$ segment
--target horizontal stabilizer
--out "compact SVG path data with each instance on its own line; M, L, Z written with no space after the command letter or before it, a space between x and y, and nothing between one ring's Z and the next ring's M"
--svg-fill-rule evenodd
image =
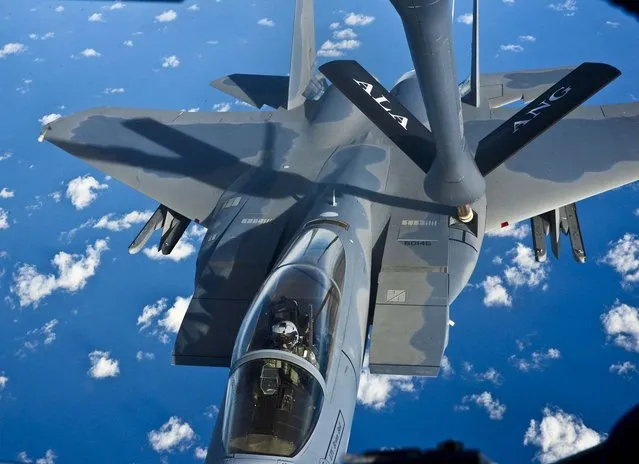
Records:
M480 84L478 88L480 107L485 101L490 109L496 109L521 100L527 105L577 67L571 66L568 67L548 68L514 71L499 73L481 74L478 80ZM475 106L475 100L472 96L472 76L460 85L460 90L463 95L462 102Z
M480 142L477 149L475 160L482 175L487 175L521 149L556 123L613 80L620 75L620 71L609 65L598 63L584 63L569 74L504 123Z
M430 131L356 61L346 60L338 60L321 65L320 70L354 105L414 162L425 172L429 171L435 155L435 145Z
M288 99L289 77L285 76L258 75L242 74L233 74L211 82L211 86L229 95L255 107L260 108L265 105L275 108L287 108Z

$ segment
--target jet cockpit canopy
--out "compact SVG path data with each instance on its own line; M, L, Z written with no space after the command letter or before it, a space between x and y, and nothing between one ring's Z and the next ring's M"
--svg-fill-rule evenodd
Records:
M297 453L309 439L319 417L324 396L323 387L331 359L345 266L343 247L337 235L328 229L313 228L302 234L290 248L277 268L270 276L256 297L240 330L234 352L232 366L237 366L230 377L224 424L224 441L227 453L256 454L291 457Z

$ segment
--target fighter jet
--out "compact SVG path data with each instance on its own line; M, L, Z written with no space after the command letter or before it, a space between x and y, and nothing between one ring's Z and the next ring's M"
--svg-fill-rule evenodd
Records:
M390 0L402 21L415 70L403 75L389 92L357 62L337 60L316 68L313 0L296 0L290 76L233 74L211 83L214 87L255 107L270 106L273 111L197 113L104 107L91 109L56 120L45 127L40 137L159 202L159 208L130 247L131 253L141 249L155 230L162 229L159 250L170 253L192 220L207 228L197 260L194 293L177 336L173 357L174 364L230 368L229 381L207 457L207 463L339 463L347 448L368 336L371 373L437 377L449 338L450 307L470 279L478 259L485 233L530 218L537 260L546 258L546 234L557 257L561 232L570 236L574 257L583 262L586 256L575 205L578 201L639 179L639 103L592 106L579 106L621 73L607 64L586 63L573 67L481 74L479 64L479 13L475 0L470 77L458 85L453 54L451 0ZM523 110L507 105L524 101Z

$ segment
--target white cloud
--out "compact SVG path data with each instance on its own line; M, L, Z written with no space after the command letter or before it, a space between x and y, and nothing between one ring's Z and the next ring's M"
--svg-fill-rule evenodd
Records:
M565 16L574 16L577 9L578 9L576 0L564 0L559 2L550 4L548 7L556 11L563 12Z
M24 52L27 48L24 44L20 43L6 43L0 50L0 59L4 59L6 57L10 55L20 54Z
M516 247L508 252L509 255L514 255L511 261L513 265L507 267L504 271L504 275L508 284L516 287L525 285L531 288L536 287L544 282L548 276L548 263L542 263L535 261L533 250L518 242Z
M170 55L172 56L164 57L162 59L162 67L165 68L175 68L179 67L180 63L180 61L176 55Z
M177 333L191 301L191 297L186 298L184 297L177 297L172 307L167 310L164 317L158 321L158 326L162 327L166 332L173 333Z
M178 262L190 257L196 250L192 243L189 240L187 234L185 234L169 255L162 254L156 247L152 248L147 247L142 250L145 256L155 261L168 260Z
M127 40L123 42L124 45L128 47L132 47L134 46L134 42L131 40Z
M153 304L145 306L142 313L137 320L137 324L140 332L150 328L155 322L155 326L150 332L151 335L157 336L162 343L168 343L172 334L177 333L190 303L192 297L176 297L172 306L167 309L167 298L162 298Z
M614 307L607 313L601 315L601 320L608 339L614 339L614 343L627 351L633 351L639 353L639 309L616 301Z
M93 228L100 229L105 229L116 232L126 230L132 227L132 225L144 223L149 220L153 213L152 211L149 210L145 211L133 211L124 215L125 216L113 218L113 213L108 214L100 218L93 226Z
M500 45L500 49L503 51L508 51L518 53L523 51L525 49L520 45L512 44L502 45L504 44Z
M2 152L4 153L0 154L0 161L4 161L10 158L13 154L10 152Z
M530 359L513 355L509 356L509 361L522 372L527 372L533 370L541 370L547 363L547 361L560 359L561 355L560 351L555 348L550 348L546 351L536 351L532 353Z
M43 335L45 340L42 342L46 345L53 343L56 338L56 334L54 331L55 327L57 326L59 322L56 318L44 324L39 330L39 333Z
M447 356L443 354L441 361L440 369L444 377L447 377L453 374L454 374L454 370Z
M58 191L54 192L53 192L47 196L51 197L56 203L58 203L60 202L62 197L62 193Z
M1 374L0 375L0 391L2 391L6 386L10 378L3 373Z
M390 375L371 374L369 367L369 355L366 353L362 370L360 377L360 382L357 397L357 401L365 406L378 410L385 408L390 398L396 390L407 392L411 392L415 391L415 386L413 382L413 378L408 376Z
M92 352L88 355L91 363L91 367L87 373L90 377L98 379L110 377L117 377L120 372L118 360L114 360L110 358L110 354L111 353L97 350Z
M200 9L199 5L197 4L193 4L187 8L187 10L192 11L199 11Z
M611 21L607 21L606 20L605 25L609 26L613 28L616 28L620 26L620 23L618 22Z
M473 21L473 14L471 13L466 13L457 17L457 21L458 23L462 23L468 25L472 25Z
M341 30L337 30L333 32L333 37L338 40L353 39L357 38L357 34L350 28L349 28Z
M536 40L536 38L534 36L530 35L522 35L518 37L520 40L528 42L535 42Z
M527 224L516 223L518 224L512 224L502 228L491 231L486 233L486 236L493 237L511 237L520 240L528 236L531 227Z
M169 22L173 21L177 18L177 14L173 9L165 11L154 18L158 22Z
M202 460L206 459L207 453L207 452L206 448L200 447L196 447L194 451L194 455L196 459L200 459Z
M58 119L62 117L60 114L54 113L49 114L45 115L38 119L42 126L45 126Z
M46 33L40 37L36 34L33 33L29 35L29 38L33 40L39 40L37 39L44 40L48 40L56 37L54 32L48 32Z
M621 274L622 278L622 286L626 287L639 282L639 237L634 234L626 233L622 238L618 240L601 261L613 267L617 273ZM610 245L614 244L611 241Z
M120 94L125 92L125 89L123 88L107 88L102 92L105 94Z
M335 30L339 28L340 27L340 23L338 22L334 22L330 24L329 29L331 30Z
M67 184L66 197L70 199L74 207L78 210L84 209L94 202L97 198L97 191L109 188L107 184L100 184L93 176L85 175L73 179Z
M568 414L558 408L552 410L548 407L543 410L544 417L539 425L533 418L525 434L523 444L527 446L534 445L540 448L535 457L542 464L551 463L597 445L606 437L586 426L581 419L574 415Z
M58 457L52 449L48 449L43 457L40 458L35 461L35 464L55 464L55 459ZM34 463L33 459L30 458L25 451L23 451L17 454L17 461L21 463L30 464Z
M88 58L95 57L97 57L96 58L101 56L101 53L97 52L96 50L91 48L87 48L80 52L81 55Z
M212 404L208 406L207 407L204 413L204 414L207 418L212 419L218 415L219 413L219 407L213 404Z
M272 20L268 18L262 18L257 21L258 26L259 25L269 27L273 27L275 26L275 22Z
M142 314L138 317L137 321L137 325L141 326L139 330L142 331L146 329L153 323L155 318L165 311L167 306L167 298L162 298L152 305L146 305L143 309Z
M632 372L638 372L635 364L629 361L626 361L622 363L612 364L609 368L610 373L615 373L622 376L629 374Z
M53 319L46 323L41 327L28 331L26 335L27 339L16 353L17 356L23 358L27 355L27 350L31 352L35 352L40 344L49 345L56 341L57 335L54 331L59 322L58 319Z
M232 107L230 103L224 102L220 103L214 104L212 109L213 111L222 112L226 112L230 111Z
M84 288L89 278L94 275L99 265L102 253L108 249L107 240L97 240L94 244L87 246L85 255L69 254L65 252L60 252L56 254L51 262L57 272L57 276L52 274L40 274L34 265L24 264L18 268L13 277L14 283L11 287L11 292L19 297L21 307L32 305L36 308L40 301L57 290L64 290L71 293L76 292Z
M55 460L57 456L52 449L48 449L46 452L44 457L37 459L35 464L55 464Z
M344 19L344 23L349 26L366 26L372 23L375 19L375 17L351 12L345 15Z
M501 1L505 4L511 5L515 4L515 0L503 0Z
M238 106L246 107L249 108L253 108L253 105L249 104L249 103L239 100L235 100L234 104Z
M200 108L198 107L193 107L195 108L191 108L187 110L182 110L190 113L195 112L199 112Z
M148 352L138 351L136 354L136 358L138 361L151 360L155 359L155 355L152 353Z
M487 381L491 382L495 385L501 385L503 381L503 375L493 368L490 368L484 372L476 374L476 379L480 381Z
M183 422L179 417L173 416L157 430L153 430L148 433L148 439L151 446L156 452L170 452L177 448L183 451L191 447L195 438L195 434L192 428L187 422Z
M1 190L0 191L0 198L4 198L5 199L9 198L13 198L15 194L15 192L11 190L9 190L5 187Z
M498 276L487 276L485 280L481 284L485 292L483 302L487 307L500 306L512 306L512 299L507 290L502 284L502 279Z
M126 7L126 4L122 3L124 2L117 1L108 6L102 7L109 10L120 10Z
M0 230L8 229L10 227L9 223L9 219L8 212L2 208L0 208Z
M468 410L466 406L469 404L474 404L485 409L488 413L491 420L499 420L503 419L504 414L506 411L507 407L498 400L492 397L490 392L485 391L480 394L467 395L462 398L462 407L456 408L459 410Z
M500 256L496 256L492 259L492 263L498 265L502 264L503 260Z
M104 22L102 13L94 13L88 17L88 21L93 22Z
M475 380L481 382L488 381L498 386L502 384L503 380L502 374L492 367L488 369L484 372L475 372L473 364L464 361L463 366L465 373L472 375Z
M330 57L336 57L343 56L345 50L353 50L359 48L361 42L357 40L350 39L348 40L344 40L337 42L335 42L328 40L323 43L318 53L319 56Z
M60 5L61 6L57 6L54 11L58 13L60 13L64 11L65 9L64 7Z

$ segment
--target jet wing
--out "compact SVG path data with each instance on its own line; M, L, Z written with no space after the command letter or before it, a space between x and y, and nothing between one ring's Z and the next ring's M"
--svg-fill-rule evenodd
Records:
M45 127L44 139L52 143L96 168L190 219L201 222L211 214L220 196L241 174L254 167L263 165L273 152L287 153L298 134L302 119L284 111L266 112L214 113L149 110L103 107L88 110L56 120Z
M498 229L505 223L514 223L604 192L634 181L639 180L639 103L579 107L486 177L487 216L486 221L486 231ZM491 111L490 119L466 121L465 125L467 140L472 147L487 134L515 114L519 110L503 108Z

